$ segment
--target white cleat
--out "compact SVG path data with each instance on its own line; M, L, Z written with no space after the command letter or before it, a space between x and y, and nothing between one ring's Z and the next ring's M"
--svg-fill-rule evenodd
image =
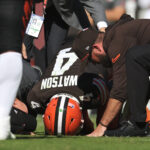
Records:
M0 118L0 140L13 139L15 139L15 135L11 133L10 128L10 116L4 118Z

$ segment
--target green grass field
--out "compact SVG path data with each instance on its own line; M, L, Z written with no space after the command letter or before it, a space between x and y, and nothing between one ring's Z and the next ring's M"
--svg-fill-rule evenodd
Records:
M64 136L60 137L52 136L44 136L44 132L42 120L41 116L38 116L38 125L36 131L36 135L32 136L26 135L17 135L17 139L15 140L10 140L0 141L0 150L149 150L150 148L150 137L146 137L128 138L130 137L122 138L124 137L119 138L115 137L115 138L106 137L92 138L84 136Z

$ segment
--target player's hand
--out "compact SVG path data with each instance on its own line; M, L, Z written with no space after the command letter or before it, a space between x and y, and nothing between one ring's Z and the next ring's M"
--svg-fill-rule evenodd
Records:
M91 137L99 137L103 136L107 128L103 126L102 126L99 124L95 130L91 133L86 136Z
M27 59L27 56L26 47L24 43L22 43L22 55L24 59Z

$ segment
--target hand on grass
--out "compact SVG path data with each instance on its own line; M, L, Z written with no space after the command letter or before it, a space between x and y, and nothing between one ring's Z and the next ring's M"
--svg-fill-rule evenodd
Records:
M95 130L91 133L86 136L91 137L99 137L103 136L105 131L106 131L107 128L103 126L102 126L99 124Z

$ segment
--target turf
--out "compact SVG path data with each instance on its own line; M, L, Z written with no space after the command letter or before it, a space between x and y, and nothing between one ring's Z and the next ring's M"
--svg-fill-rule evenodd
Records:
M52 136L44 136L43 124L42 121L41 116L38 116L38 125L34 136L24 135L17 135L17 139L15 140L10 140L0 141L0 150L149 150L150 148L150 137L146 137L128 138L130 137L122 138L124 137L118 138L117 137L113 138L107 137L91 138L84 136L64 136L60 137Z

